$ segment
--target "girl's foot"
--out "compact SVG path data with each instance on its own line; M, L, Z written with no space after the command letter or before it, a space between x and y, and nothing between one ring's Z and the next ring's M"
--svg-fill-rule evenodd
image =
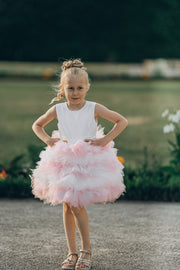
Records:
M91 268L91 249L86 250L84 249L80 249L80 255L77 261L75 269L88 270Z
M78 253L76 253L70 252L69 254L68 252L67 259L64 260L62 264L62 269L70 270L75 269L75 266L78 259Z

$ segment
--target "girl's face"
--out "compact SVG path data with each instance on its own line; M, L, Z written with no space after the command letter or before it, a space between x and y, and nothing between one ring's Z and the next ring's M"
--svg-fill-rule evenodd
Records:
M60 87L64 93L67 100L70 104L83 104L85 98L86 92L87 92L89 88L89 83L88 85L86 77L82 75L76 76L72 75L74 76L66 76L63 81L63 86L61 83Z

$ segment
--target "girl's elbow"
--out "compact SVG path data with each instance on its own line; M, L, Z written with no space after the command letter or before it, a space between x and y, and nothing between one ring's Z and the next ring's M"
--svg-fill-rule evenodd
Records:
M128 120L124 117L122 118L121 119L125 126L129 125L128 124Z
M35 131L36 127L39 126L36 122L36 120L32 125L32 130Z
M125 125L126 127L128 124L128 120L126 119L124 119Z
M128 125L128 120L125 118L122 119L122 118L118 121L117 122L117 123L122 124L122 122L125 127Z
M34 122L32 125L32 129L34 132L36 124Z
M124 129L127 127L128 123L128 122L125 118L122 122L123 128Z

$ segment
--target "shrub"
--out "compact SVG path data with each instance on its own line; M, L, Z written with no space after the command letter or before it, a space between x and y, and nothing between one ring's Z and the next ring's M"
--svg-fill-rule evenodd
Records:
M153 154L149 154L147 147L144 147L144 155L143 162L136 168L129 168L125 166L124 171L124 182L126 187L126 191L123 196L119 196L119 200L139 200L146 201L150 200L161 201L180 201L180 178L178 173L175 173L173 165L167 166L162 166L158 162L157 157ZM3 172L0 178L0 197L17 198L26 198L30 197L34 198L31 187L31 180L29 176L30 168L35 167L37 162L39 159L39 154L44 148L32 145L31 145L28 146L29 156L29 162L23 165L18 164L23 156L18 156L11 161L9 167L9 171L6 167L7 175ZM123 163L123 157L118 157L119 161Z
M26 198L33 197L32 193L31 192L31 188L30 184L31 184L29 176L27 179L25 179L23 178L19 176L19 177L6 176L8 177L4 180L0 179L0 197L15 198Z

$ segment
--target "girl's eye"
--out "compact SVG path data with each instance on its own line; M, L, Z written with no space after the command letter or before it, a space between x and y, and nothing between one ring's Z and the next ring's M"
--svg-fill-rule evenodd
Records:
M82 89L82 87L79 87L79 89Z

